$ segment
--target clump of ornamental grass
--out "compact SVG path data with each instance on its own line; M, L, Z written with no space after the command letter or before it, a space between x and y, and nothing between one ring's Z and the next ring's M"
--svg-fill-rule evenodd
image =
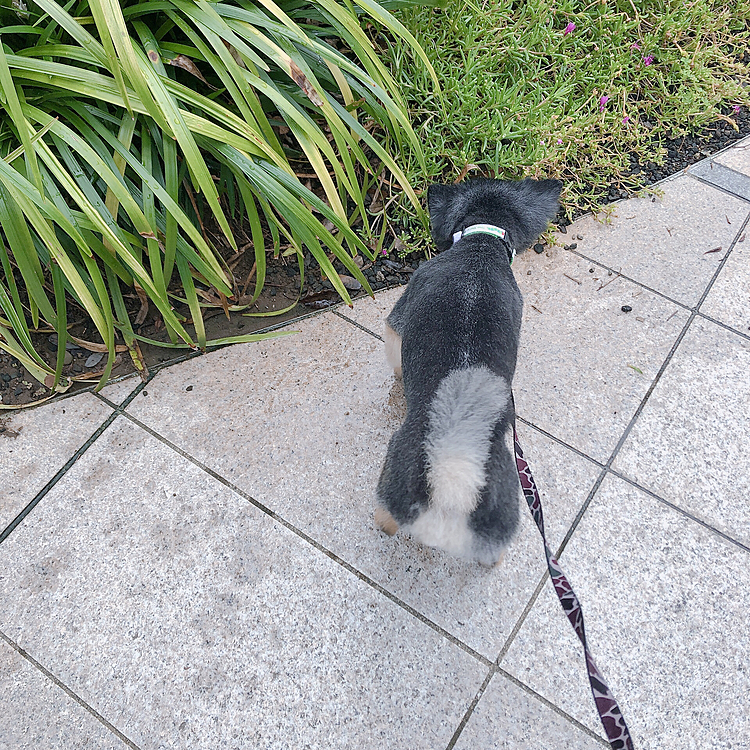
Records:
M65 367L72 326L88 327L90 340L74 339L76 345L108 354L98 378L100 387L108 379L118 352L128 352L138 370L146 371L139 343L193 349L259 337L250 335L210 341L203 321L206 309L249 314L264 285L267 254L283 255L297 264L303 282L306 256L311 257L346 302L350 299L333 262L370 289L356 256L374 257L378 229L364 202L371 181L388 173L417 212L420 204L396 160L400 145L408 142L419 163L423 151L409 124L401 94L360 25L374 21L411 47L428 71L430 65L407 30L375 0L260 1L126 0L28 0L0 5L0 346L53 393L68 389L75 378ZM138 327L150 308L167 340L145 339ZM253 271L244 281L234 276L232 261L246 251L254 257ZM40 340L57 341L54 362L39 347ZM141 303L136 315L127 300L135 298Z

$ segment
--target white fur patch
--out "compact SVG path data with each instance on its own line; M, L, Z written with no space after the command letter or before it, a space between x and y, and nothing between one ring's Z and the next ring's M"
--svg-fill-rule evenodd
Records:
M469 558L473 557L473 535L468 526L468 516L458 513L445 513L441 510L431 506L411 525L405 529L419 541L425 545L438 548L458 557Z
M446 519L457 514L467 515L475 509L479 501L480 493L486 482L486 464L489 457L491 435L495 424L507 406L510 392L507 382L484 366L453 371L440 383L431 405L428 431L425 442L429 485L431 492L430 505Z
M402 377L401 350L402 339L386 322L384 335L385 351L386 360L389 366L393 368L396 377Z

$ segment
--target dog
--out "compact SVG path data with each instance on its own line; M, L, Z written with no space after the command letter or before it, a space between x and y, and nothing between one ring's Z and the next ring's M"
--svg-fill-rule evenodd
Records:
M391 438L377 488L376 525L390 536L400 527L422 543L488 566L499 564L518 527L520 486L512 446L512 427L515 415L511 392L518 351L523 301L510 266L516 251L530 247L556 215L562 184L555 180L510 181L479 179L456 185L432 185L427 189L432 238L440 254L421 264L387 318L385 330L386 359L397 377L402 377L407 406L406 420Z

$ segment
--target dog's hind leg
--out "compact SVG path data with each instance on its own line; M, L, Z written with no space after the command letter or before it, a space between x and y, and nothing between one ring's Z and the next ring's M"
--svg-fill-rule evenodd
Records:
M378 507L375 511L374 518L376 524L383 532L389 536L393 536L398 530L398 525L397 523L389 511L382 507Z
M388 323L386 323L384 339L385 345L385 353L388 364L393 368L395 376L400 379L402 378L401 351L401 346L402 342L401 338L391 327Z

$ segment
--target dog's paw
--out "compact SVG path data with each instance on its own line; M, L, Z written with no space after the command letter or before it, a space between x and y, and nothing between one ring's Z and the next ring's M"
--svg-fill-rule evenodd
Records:
M375 511L374 518L375 522L379 529L389 536L393 536L398 530L398 524L389 512L385 509L379 506Z

